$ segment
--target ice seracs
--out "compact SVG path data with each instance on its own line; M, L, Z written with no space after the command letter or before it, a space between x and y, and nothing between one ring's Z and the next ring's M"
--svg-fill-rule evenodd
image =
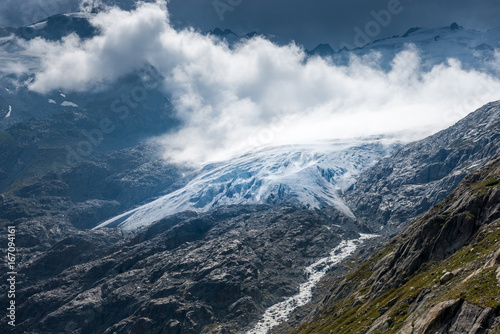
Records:
M399 145L391 140L380 140L366 139L347 142L333 142L305 145L293 145L266 148L223 162L205 166L194 179L182 188L135 209L113 218L101 224L96 228L119 226L123 231L132 231L148 225L169 215L184 211L205 212L222 205L246 204L293 204L313 209L329 206L333 206L348 216L355 217L340 198L339 193L351 186L358 174L391 152Z

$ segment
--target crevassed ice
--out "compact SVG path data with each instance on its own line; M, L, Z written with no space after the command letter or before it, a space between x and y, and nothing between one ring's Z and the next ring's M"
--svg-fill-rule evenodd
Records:
M389 143L375 140L360 140L356 142L288 146L267 148L238 157L232 160L207 166L191 181L184 187L147 204L105 221L95 228L118 227L125 231L132 231L148 225L167 216L184 211L205 212L222 205L247 204L284 203L306 206L311 209L329 206L335 207L348 216L355 217L339 196L339 192L343 191L353 184L358 174L392 151L394 142Z

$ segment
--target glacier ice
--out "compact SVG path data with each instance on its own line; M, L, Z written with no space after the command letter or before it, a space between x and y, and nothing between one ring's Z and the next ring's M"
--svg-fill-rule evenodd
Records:
M264 148L227 161L205 166L194 179L184 187L137 208L105 221L95 228L112 227L119 227L124 231L132 231L148 225L167 216L184 211L205 212L222 205L248 204L292 204L313 209L329 206L335 207L348 216L355 217L340 198L339 193L351 186L360 172L376 163L379 159L391 152L398 144L391 140L360 139L347 142L333 142L305 145L293 145Z

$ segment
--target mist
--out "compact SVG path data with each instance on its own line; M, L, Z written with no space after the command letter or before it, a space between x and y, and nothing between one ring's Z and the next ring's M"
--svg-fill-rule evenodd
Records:
M75 35L68 35L60 43L37 39L23 43L26 53L40 58L40 70L28 88L43 95L57 89L81 92L90 91L111 83L147 64L155 66L166 78L162 88L171 98L178 118L182 120L182 129L153 139L163 144L165 157L177 162L200 164L227 159L234 155L267 146L316 143L336 139L389 135L404 141L419 139L449 126L484 104L500 98L500 80L495 74L463 69L459 61L452 59L426 70L422 66L418 50L412 44L394 57L389 70L382 69L378 54L374 53L362 58L352 56L347 66L338 66L329 59L317 57L308 58L301 47L293 43L283 46L277 45L260 36L244 41L232 48L222 41L190 28L180 30L172 27L166 3L160 0L156 3L141 3L136 9L129 11L111 7L91 18L91 23L100 29L101 35L84 41ZM497 56L490 66L498 68L500 57Z

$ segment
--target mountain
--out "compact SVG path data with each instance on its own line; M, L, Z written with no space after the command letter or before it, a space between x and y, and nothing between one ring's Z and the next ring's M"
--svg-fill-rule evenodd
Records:
M257 321L264 310L286 297L299 293L302 284L307 282L308 277L304 272L305 267L315 264L311 272L321 271L325 261L334 261L332 247L347 254L363 242L358 233L369 230L348 217L339 216L335 210L325 209L316 212L291 206L261 206L220 207L208 213L198 214L190 212L174 215L156 222L126 239L115 229L80 231L58 242L44 252L19 259L17 296L18 306L16 330L29 333L77 331L83 333L234 333ZM0 296L0 302L6 303L7 294ZM0 278L7 279L3 272Z
M448 197L416 220L400 234L343 279L331 282L331 291L317 306L306 322L290 333L399 333L403 334L420 333L499 333L500 327L500 157L483 164L479 170L468 175Z
M367 139L349 142L336 142L313 145L274 147L264 149L222 162L206 166L186 186L156 200L108 220L97 228L113 227L117 226L128 232L141 228L169 215L184 211L206 212L219 206L241 204L291 204L314 209L331 206L336 208L348 216L355 217L340 198L339 194L353 183L359 173L372 165L400 145L390 140Z
M498 72L498 67L491 65L497 56L496 50L499 46L500 27L483 32L464 28L456 23L450 24L452 25L436 28L413 27L403 34L383 39L373 40L366 35L358 34L352 43L343 43L336 51L329 43L321 43L311 50L305 50L309 57L318 56L331 59L336 65L343 66L348 65L353 55L363 57L375 53L379 55L378 60L383 68L388 69L392 66L394 55L414 46L418 51L422 61L422 67L427 70L438 64L447 63L450 58L458 60L464 68L494 72ZM208 33L228 42L231 47L244 40L259 34L254 32L240 36L228 29L223 30L218 28L208 32ZM273 40L272 35L263 37Z
M310 51L306 51L308 54L312 56L316 56L325 57L333 55L335 52L332 47L328 44L319 44L319 45L314 48L314 49Z
M347 266L340 262L359 249L365 256L372 254L383 238L367 239L362 234L373 234L373 230L361 221L331 206L314 210L287 204L218 206L206 212L184 212L157 219L153 223L125 236L116 228L78 231L75 227L88 227L100 217L120 209L120 203L127 199L130 206L141 199L127 196L137 193L142 199L165 188L155 180L164 180L180 190L191 182L175 185L179 171L173 168L171 178L165 179L163 166L148 163L148 155L135 161L146 148L140 147L133 150L99 155L99 159L87 159L75 166L64 170L59 181L46 176L1 197L2 225L15 224L19 241L19 280L23 282L19 289L19 329L32 333L77 330L83 333L99 332L134 333L147 329L151 332L219 333L267 329L285 318L296 308L317 297L314 286L325 277L330 277L328 271ZM444 252L436 252L443 258L428 258L416 251L422 244L412 239L408 244L417 248L401 257L400 261L416 258L424 262L412 262L411 269L425 268L425 261L444 259L457 249L471 243L479 226L487 221L467 220L458 230L453 224L459 217L483 217L482 212L498 212L483 205L498 205L496 197L489 201L484 197L462 195L461 187L450 198L458 196L459 200L445 203L439 210L439 216L452 217L446 233L432 230L430 236L443 235L450 245ZM465 142L476 142L474 150L461 152L462 161L479 157L472 154L489 146L497 148L498 137L484 140L491 131L485 120L497 117L498 103L492 103L472 114L466 121L444 131L449 139L462 140L465 133L471 133ZM373 152L385 152L385 146L375 143L369 145L338 147L337 154L313 155L326 161L340 161L356 152L361 163L373 157ZM353 179L348 173L317 173L315 168L305 170L309 176L328 175L347 188ZM222 184L232 185L230 175L239 177L243 174L226 174L222 164L205 169L206 175L222 176ZM497 189L495 175L483 170L473 179L484 183L487 192ZM396 166L400 152L412 151L415 156L421 154L419 143L404 146L383 163ZM269 150L260 154L245 156L232 166L242 167ZM408 274L404 270L386 284L396 284ZM466 189L483 188L465 178ZM467 303L485 309L487 305L470 299ZM347 277L349 282L358 284L354 277L366 277L358 273ZM414 173L427 169L427 164L413 166ZM371 175L380 167L376 164L362 174ZM434 272L455 271L455 267L444 267ZM483 203L477 208L468 206L468 197L474 203ZM445 242L440 239L428 242L442 246ZM497 151L485 150L480 157ZM120 193L106 193L106 189L114 189ZM88 184L87 188L80 189L79 184ZM120 202L111 199L124 196ZM426 226L414 222L413 227ZM277 162L284 157L277 153ZM488 214L485 219L495 218ZM410 246L401 246L402 251Z
M242 204L275 204L286 203L304 206L312 209L331 205L346 214L366 221L372 228L388 234L394 233L448 195L466 175L488 160L500 153L498 142L500 135L500 102L494 102L481 108L449 128L423 140L406 145L390 155L399 145L388 141L341 143L317 146L285 147L269 148L221 163L207 166L184 187L154 201L105 221L98 228L119 226L122 230L130 232L171 214L189 210L204 212L223 205Z
M206 33L207 35L211 35L221 39L228 43L231 47L237 44L238 42L246 40L259 35L261 34L254 32L247 33L243 35L238 35L231 30L229 29L225 29L223 30L219 28L214 28L216 29L211 30Z
M498 39L500 28L491 29L485 32L466 29L454 23L449 26L437 28L422 28L418 27L412 28L402 35L373 41L368 37L359 37L358 45L342 45L340 50L335 51L328 45L320 45L309 53L315 55L330 56L335 64L348 64L352 55L362 57L374 52L379 53L382 66L389 68L393 59L393 55L404 50L413 44L416 48L422 60L422 67L428 68L441 63L446 63L450 57L459 60L464 68L491 71L497 71L497 69L491 66L491 61L497 57L495 50L499 46ZM362 41L364 45L359 45Z
M12 43L14 36L28 40L30 40L38 37L53 41L61 40L66 35L73 33L84 39L90 38L98 34L98 30L90 24L89 19L92 14L80 13L74 13L70 14L61 14L55 15L26 27L18 28L0 28L0 37L4 38L2 44Z
M18 330L29 333L73 332L78 333L205 333L262 332L288 317L295 308L317 299L331 273L343 272L374 252L388 235L398 232L412 219L449 194L464 177L498 153L498 102L489 104L451 128L425 140L402 147L389 138L371 138L352 141L265 148L199 169L166 162L160 156L161 149L148 140L157 135L174 132L182 126L168 95L159 87L165 78L147 63L109 85L97 83L95 89L82 93L56 91L43 95L30 91L27 85L39 69L36 56L20 52L18 39L40 37L56 41L71 31L86 39L96 33L88 24L88 16L68 14L52 17L24 29L2 29L0 39L0 225L16 227ZM406 48L405 41L420 42L428 61L435 51L442 58L455 55L476 67L486 66L498 31L470 32L455 26L435 30L413 29L402 37L380 41L358 50L337 53L339 65L351 54L363 55L379 48L386 56ZM137 86L147 90L147 99L125 102ZM27 74L6 73L10 63L31 69ZM234 37L232 32L219 30L210 34L224 38ZM467 303L484 310L489 304L467 299ZM489 191L497 186L489 178L483 188ZM414 247L410 255L394 260L402 263L417 251ZM330 48L322 45L317 51L326 55ZM457 237L454 246L470 245ZM474 221L482 227L486 222L482 216ZM7 244L7 234L1 234L0 243ZM8 302L6 295L0 295L0 303ZM467 236L469 225L465 224L463 234ZM388 278L383 284L398 284ZM486 63L477 61L475 51ZM441 38L430 40L438 31ZM104 221L100 229L92 229Z
M99 34L99 30L90 24L89 19L95 14L73 13L52 16L33 25L21 28L0 28L0 103L0 131L22 122L33 119L45 119L56 114L73 112L91 118L96 118L98 122L105 118L110 118L117 127L125 127L125 134L137 137L137 133L146 130L147 134L141 134L142 139L160 134L157 129L162 129L162 134L179 124L175 118L172 105L167 94L160 88L165 78L157 70L147 62L125 75L115 82L98 82L85 92L80 92L57 90L42 95L29 89L28 85L33 81L41 66L39 56L26 51L25 41L40 37L51 41L61 41L64 36L75 34L84 40ZM139 89L145 96L137 100L131 95ZM8 118L4 112L9 105L12 111ZM124 135L119 131L113 131L112 135ZM23 72L11 69L19 67L24 68Z
M379 226L391 233L399 230L412 220L446 197L468 173L482 165L493 157L500 154L500 102L495 102L486 105L463 119L451 127L423 140L408 144L390 156L379 161L375 166L361 174L355 184L345 192L345 199L352 211L357 217L366 221L373 227Z

